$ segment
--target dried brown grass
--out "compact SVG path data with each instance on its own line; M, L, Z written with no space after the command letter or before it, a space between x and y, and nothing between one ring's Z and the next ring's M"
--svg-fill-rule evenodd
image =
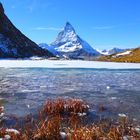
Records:
M140 132L139 132L135 130L135 125L129 121L127 117L121 117L117 120L119 121L115 123L108 121L102 121L96 124L86 125L84 125L84 118L78 115L78 113L82 113L86 112L87 114L89 108L86 103L81 100L75 99L56 99L58 100L53 100L46 102L39 114L38 119L35 120L32 116L29 116L25 118L25 124L21 126L22 125L17 125L16 128L20 133L19 134L11 133L6 132L6 129L0 127L0 138L4 138L6 134L10 136L12 140L124 140L124 136L131 140L140 140ZM62 138L61 131L64 134Z

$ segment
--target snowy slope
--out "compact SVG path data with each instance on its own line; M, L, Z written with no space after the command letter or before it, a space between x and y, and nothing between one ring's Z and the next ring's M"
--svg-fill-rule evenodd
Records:
M72 58L76 59L79 58L83 58L84 60L84 57L91 57L95 56L93 57L100 55L100 53L91 47L87 42L83 40L76 34L75 30L72 25L68 22L67 22L64 28L58 35L56 39L53 43L50 44L50 46L53 46L55 50L63 55L67 56L68 58Z
M11 41L7 38L4 37L4 35L0 34L0 50L6 54L13 53L15 53L16 56L16 48L15 50L11 49L8 48L8 44L11 44Z
M38 45L40 46L40 47L49 51L53 53L55 56L59 54L58 53L55 49L54 47L50 46L49 45L45 43L42 43Z

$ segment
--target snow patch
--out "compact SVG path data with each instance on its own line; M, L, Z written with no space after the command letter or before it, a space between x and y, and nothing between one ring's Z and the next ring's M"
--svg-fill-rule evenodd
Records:
M83 48L82 47L80 44L75 44L71 42L68 42L63 45L57 48L54 48L57 50L55 51L64 52L66 53L67 52L74 52Z
M6 129L6 132L11 133L20 134L20 132L15 129Z
M109 52L109 50L102 50L96 49L100 54L105 55L110 55Z
M41 60L42 58L43 57L34 56L29 58L32 60Z
M86 116L88 114L86 113L78 113L76 114L80 117Z
M128 55L132 52L131 51L127 51L125 52L116 54L116 56L121 56Z

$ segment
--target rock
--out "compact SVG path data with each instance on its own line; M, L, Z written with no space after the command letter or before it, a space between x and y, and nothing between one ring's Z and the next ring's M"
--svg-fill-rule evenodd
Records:
M11 138L11 136L9 135L5 135L4 138L4 140L10 140Z
M60 137L61 135L62 140L66 140L67 136L68 135L64 132L60 132Z
M2 3L0 1L0 14L4 13L4 9Z

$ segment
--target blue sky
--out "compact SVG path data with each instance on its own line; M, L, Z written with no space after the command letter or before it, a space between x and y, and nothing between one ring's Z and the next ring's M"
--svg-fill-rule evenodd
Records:
M58 33L63 27L68 20L72 24L79 35L91 45L95 48L104 49L108 49L113 47L117 47L126 48L136 47L140 45L140 0L0 0L3 4L5 8L5 12L13 23L26 35L31 39L37 43L50 43L55 40Z

